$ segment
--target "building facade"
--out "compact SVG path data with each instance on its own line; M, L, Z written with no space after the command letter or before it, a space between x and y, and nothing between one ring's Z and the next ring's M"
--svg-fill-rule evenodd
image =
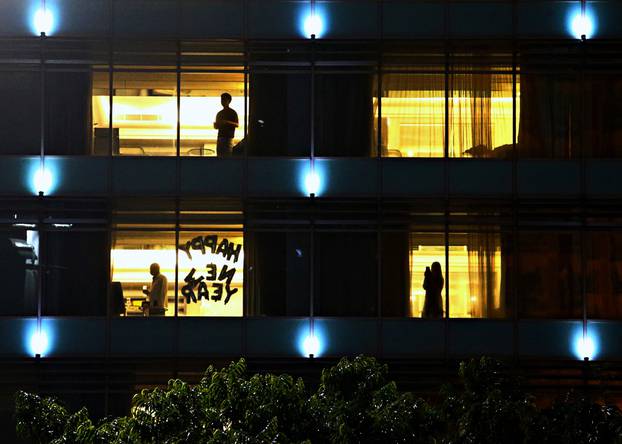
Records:
M257 369L283 369L306 373L341 356L364 353L397 363L407 384L425 389L414 375L426 368L430 376L458 359L486 354L509 360L536 377L566 378L568 386L584 381L583 358L608 364L612 379L600 383L619 396L622 349L622 96L622 5L619 1L277 0L4 0L0 6L0 219L4 289L0 294L0 351L8 393L17 386L57 394L102 414L124 412L133 390L179 375L193 378L209 363L247 357ZM232 136L217 129L222 93L228 93L239 120ZM153 262L167 281L162 311L150 306ZM229 152L219 151L220 138L232 147Z

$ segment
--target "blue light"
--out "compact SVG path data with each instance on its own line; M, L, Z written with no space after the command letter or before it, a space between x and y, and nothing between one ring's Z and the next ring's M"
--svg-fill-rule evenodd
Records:
M584 337L582 328L576 331L573 337L573 350L576 357L581 360L588 358L589 360L593 360L597 357L599 350L599 344L598 337L593 333L587 332Z
M36 1L31 11L31 29L34 34L39 35L43 33L50 35L54 33L56 29L56 18L57 16L55 7L44 1Z
M314 10L310 12L309 8L304 8L304 12L301 16L299 22L299 29L302 35L306 38L311 38L311 36L315 34L315 38L320 38L324 35L327 28L327 14L322 9L321 5L315 5Z
M567 30L574 38L581 39L583 35L587 39L591 38L595 35L597 28L597 20L596 15L590 8L586 7L585 13L582 13L580 5L570 9L567 21Z
M312 194L317 197L321 195L325 190L327 179L326 169L322 162L314 161L309 161L306 165L298 170L299 178L299 186L300 190L304 195L311 196Z
M297 347L301 356L306 357L310 357L311 354L314 357L322 356L325 351L326 338L322 329L319 329L317 324L314 324L313 334L309 325L305 325L305 327L300 330L297 340Z
M56 189L57 183L57 167L53 162L47 161L43 164L39 158L33 158L30 165L28 173L29 181L29 188L33 194L37 195L41 192L45 195L49 195Z
M52 336L50 331L42 325L39 329L37 326L35 321L26 331L26 347L28 351L28 354L34 357L38 355L42 357L48 355L51 350Z

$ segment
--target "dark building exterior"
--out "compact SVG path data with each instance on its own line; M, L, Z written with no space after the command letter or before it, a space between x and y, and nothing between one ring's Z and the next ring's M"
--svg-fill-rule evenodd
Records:
M277 0L4 0L0 6L0 242L3 279L0 308L0 359L5 414L12 409L11 394L17 387L55 394L76 405L87 404L96 415L125 413L132 391L178 376L194 379L206 365L246 356L254 370L292 371L313 378L321 366L345 355L371 354L391 363L400 382L419 391L433 390L459 359L485 354L511 361L539 391L555 390L589 381L619 398L622 350L622 91L622 5L619 1ZM216 117L225 91L238 118L229 154L219 155ZM162 307L154 307L150 265L157 262L166 281ZM426 268L437 262L444 278L426 276ZM597 376L585 356L608 370Z

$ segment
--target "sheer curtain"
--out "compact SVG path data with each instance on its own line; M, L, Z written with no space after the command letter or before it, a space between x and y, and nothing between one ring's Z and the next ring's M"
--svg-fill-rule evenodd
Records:
M512 74L482 73L451 74L449 81L450 98L449 103L449 157L474 157L478 158L491 157L502 158L509 157L512 143L512 124L513 120L512 91Z
M385 74L382 79L382 155L390 157L443 157L444 151L444 137L445 97L444 73L436 74ZM375 115L377 119L377 109Z
M505 301L501 298L505 293L504 267L501 246L501 235L497 233L480 233L476 232L467 234L468 270L468 274L471 310L471 317L484 318L504 316L505 311Z

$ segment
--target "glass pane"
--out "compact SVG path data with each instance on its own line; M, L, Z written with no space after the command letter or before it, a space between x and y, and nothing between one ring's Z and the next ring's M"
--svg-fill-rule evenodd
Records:
M21 316L36 315L37 309L39 250L39 232L34 224L24 224L16 223L17 227L9 231L0 231L0 265L5 275L2 292L0 294L0 315Z
M570 158L578 156L581 137L581 109L578 79L573 75L565 73L543 74L520 74L520 107L517 111L518 125L517 145L518 155L523 158Z
M181 156L239 156L244 154L244 148L246 144L244 137L245 132L244 73L216 72L212 73L183 73L181 79Z
M252 290L248 308L250 315L279 316L308 316L310 308L309 293L310 283L309 279L310 263L310 237L308 233L298 232L275 233L271 232L252 233L252 244L249 250L249 276L251 280Z
M377 237L375 233L338 232L340 233L317 233L314 239L314 280L315 284L314 307L314 314L318 316L375 316L377 311Z
M385 74L382 78L382 102L381 139L382 155L389 157L444 157L445 89L444 74ZM377 123L378 109L374 107L375 118Z
M604 232L592 232L587 234L587 248L588 252L587 261L586 289L587 307L587 314L589 318L620 319L622 315L622 232L606 231Z
M464 233L451 233L449 238L450 302L450 318L501 318L506 317L511 308L509 297L508 277L510 257L510 239L508 234L495 232L473 232Z
M8 71L0 70L0 92L3 98L0 102L0 139L2 143L0 147L0 154L28 155L39 154L41 147L41 129L40 122L41 96L41 77L37 66L31 66L19 71Z
M445 268L445 235L441 233L420 233L414 232L409 235L410 252L409 257L410 279L410 293L409 316L433 319L442 318L445 312L445 282L443 269ZM454 291L452 282L450 291Z
M251 72L249 80L249 133L250 149L249 154L253 156L310 156L310 76L306 74L282 73L265 74L256 72Z
M512 149L513 97L511 74L475 73L471 74L452 74L449 79L450 96L449 105L449 157L498 158L511 158Z
M588 149L592 157L601 158L617 158L622 157L622 78L617 74L612 73L599 75L593 74L586 76L585 83L584 98L586 122L585 129L585 136Z
M177 86L176 74L172 72L159 72L151 71L131 72L119 71L114 73L113 122L113 154L118 155L147 156L176 156L177 122ZM100 108L104 114L108 103L97 103L97 112Z
M217 231L208 232L181 232L177 251L179 266L178 280L179 284L178 307L179 316L220 316L235 317L243 315L244 281L244 244L242 232Z
M376 83L372 74L318 74L315 78L315 126L316 156L325 156L369 157L375 155L372 149L373 145L373 138L374 92Z
M546 318L581 318L582 312L580 262L580 243L579 234L575 232L521 232L518 239L518 292L521 317Z
M115 231L113 235L113 248L111 252L112 283L111 288L111 315L130 316L174 316L175 261L175 236L174 232L148 231Z
M46 272L44 276L43 315L80 316L106 316L106 282L108 278L109 263L108 244L108 235L105 231L82 232L67 228L44 232L44 259Z

